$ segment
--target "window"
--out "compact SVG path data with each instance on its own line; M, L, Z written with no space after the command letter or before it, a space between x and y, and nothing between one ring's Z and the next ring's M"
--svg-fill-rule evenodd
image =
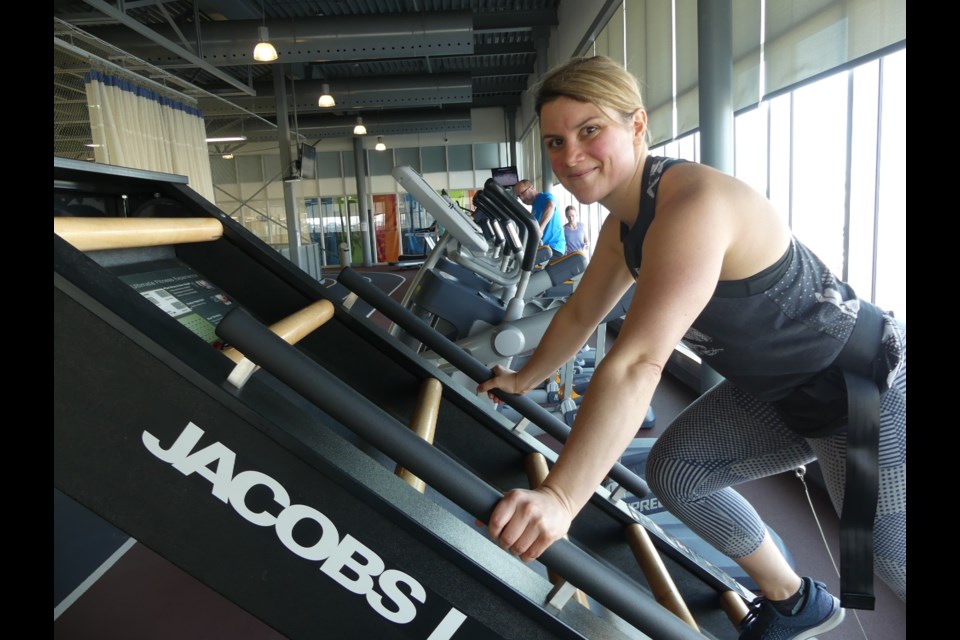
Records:
M341 161L339 152L317 152L317 172L318 178L323 179L341 178Z
M469 171L473 169L472 150L472 145L452 145L448 147L449 171Z
M499 145L495 143L489 143L487 144L478 144L473 147L475 159L475 168L478 170L495 168L501 166L499 155Z
M368 151L367 156L369 160L370 175L375 176L390 176L394 166L393 153L393 149L388 149L384 151Z
M419 148L400 148L395 150L395 162L398 167L404 165L409 166L419 173L420 171L420 161Z
M811 248L836 275L852 286L859 296L906 319L906 230L905 139L906 51L902 50L805 85L739 113L735 119L735 175L768 197L798 239ZM694 159L699 157L699 135L688 135L650 149L656 155Z
M441 146L425 147L421 149L421 153L423 170L422 173L437 173L447 171L446 158L446 148Z

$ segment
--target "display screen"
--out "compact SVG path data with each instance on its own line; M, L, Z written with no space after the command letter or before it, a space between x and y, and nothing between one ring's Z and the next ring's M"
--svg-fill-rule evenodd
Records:
M303 179L309 179L313 180L317 179L317 153L315 147L307 144L302 144L300 151L300 177Z
M513 166L497 168L492 169L492 176L496 182L504 188L508 188L514 186L519 181L518 177L517 168Z
M137 264L119 266L111 269L119 278L159 308L209 343L221 349L224 345L215 332L216 325L233 307L233 302L219 287L185 264L173 259L166 259Z

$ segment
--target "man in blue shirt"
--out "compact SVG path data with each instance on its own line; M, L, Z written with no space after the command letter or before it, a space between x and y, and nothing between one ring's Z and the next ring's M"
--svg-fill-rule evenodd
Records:
M552 194L545 192L538 192L531 181L526 179L520 181L513 187L514 193L525 205L532 206L532 212L540 227L542 245L550 246L553 251L553 258L559 258L565 254L566 244L560 217L557 213L557 201Z

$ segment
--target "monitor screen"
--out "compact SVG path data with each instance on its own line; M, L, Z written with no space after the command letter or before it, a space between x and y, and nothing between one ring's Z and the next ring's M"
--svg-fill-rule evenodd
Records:
M507 167L495 168L491 170L492 172L492 176L498 184L505 188L509 188L515 185L519 180L516 166L509 166Z
M300 148L300 178L313 180L317 179L317 153L315 147L307 144L302 144Z

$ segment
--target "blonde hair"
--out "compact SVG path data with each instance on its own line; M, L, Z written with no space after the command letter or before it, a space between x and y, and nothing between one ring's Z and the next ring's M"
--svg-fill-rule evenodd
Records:
M577 101L591 103L621 115L624 120L629 120L637 109L644 108L638 81L635 76L609 57L603 56L575 57L553 68L540 82L535 91L535 108L538 118L544 104L561 97L566 97Z

